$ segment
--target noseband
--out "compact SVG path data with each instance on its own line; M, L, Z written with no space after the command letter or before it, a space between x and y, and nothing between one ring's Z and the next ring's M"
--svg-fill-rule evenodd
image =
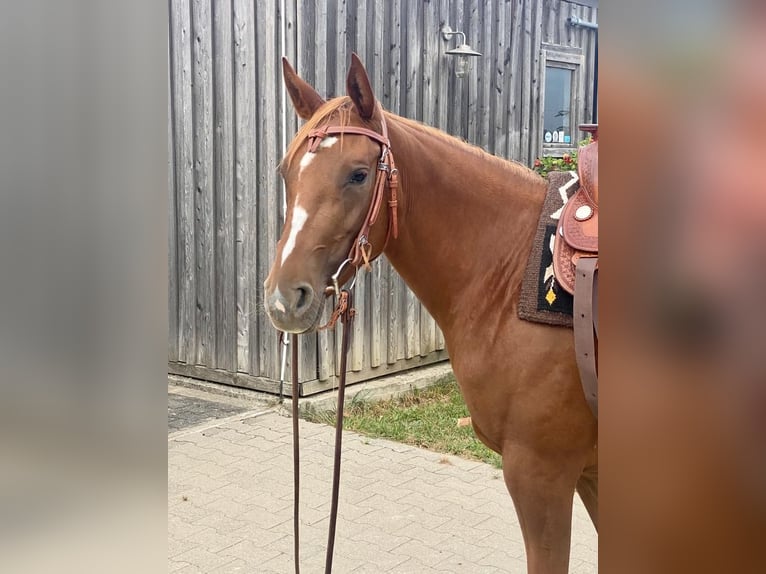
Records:
M398 174L391 149L386 122L382 109L378 106L380 113L382 134L369 129L355 126L324 126L310 131L308 137L308 151L315 154L322 140L329 135L344 134L363 135L381 144L381 153L377 166L377 173L372 196L366 217L346 259L339 267L333 278L332 294L340 295L338 279L344 266L349 263L357 269L363 265L369 271L371 262L385 250L391 236L396 238L398 234L397 208L398 204ZM373 247L369 240L370 230L377 220L385 193L386 183L389 191L389 220L384 244L379 253L371 257Z

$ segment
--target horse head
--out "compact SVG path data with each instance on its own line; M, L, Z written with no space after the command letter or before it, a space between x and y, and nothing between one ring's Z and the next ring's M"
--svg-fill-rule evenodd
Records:
M354 53L347 78L347 95L326 102L310 85L298 76L287 61L282 59L285 85L298 115L307 121L293 140L280 164L280 172L285 182L287 201L285 224L269 274L264 285L266 311L275 327L286 332L301 333L317 329L327 295L334 292L333 285L342 285L352 278L360 261L352 255L355 249L367 260L381 254L386 240L389 215L382 209L378 220L376 210L371 222L370 213L379 182L379 172L388 152L385 119L372 91L368 77L359 58Z

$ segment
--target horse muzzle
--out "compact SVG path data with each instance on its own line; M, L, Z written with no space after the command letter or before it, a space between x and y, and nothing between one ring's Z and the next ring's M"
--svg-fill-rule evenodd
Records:
M324 293L317 294L313 287L309 283L302 282L282 289L278 286L265 294L265 305L268 316L275 328L282 331L292 333L302 333L313 330L319 322L325 297Z

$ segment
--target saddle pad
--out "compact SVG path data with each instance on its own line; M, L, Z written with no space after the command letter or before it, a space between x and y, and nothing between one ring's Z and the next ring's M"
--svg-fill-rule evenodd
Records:
M568 293L555 281L553 273L553 242L560 217L565 205L578 189L578 176L573 172L551 172L548 176L548 186L536 232L522 283L518 308L518 317L529 321L559 326L572 327L573 297Z

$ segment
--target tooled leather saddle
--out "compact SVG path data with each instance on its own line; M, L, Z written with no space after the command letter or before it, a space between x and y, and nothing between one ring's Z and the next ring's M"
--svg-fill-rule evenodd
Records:
M594 124L580 125L581 130L593 134L593 142L580 148L578 158L579 188L565 206L559 220L553 251L554 275L561 287L573 295L573 318L576 356L582 384L588 404L597 418L597 355L598 315L597 311L598 235L598 126Z

